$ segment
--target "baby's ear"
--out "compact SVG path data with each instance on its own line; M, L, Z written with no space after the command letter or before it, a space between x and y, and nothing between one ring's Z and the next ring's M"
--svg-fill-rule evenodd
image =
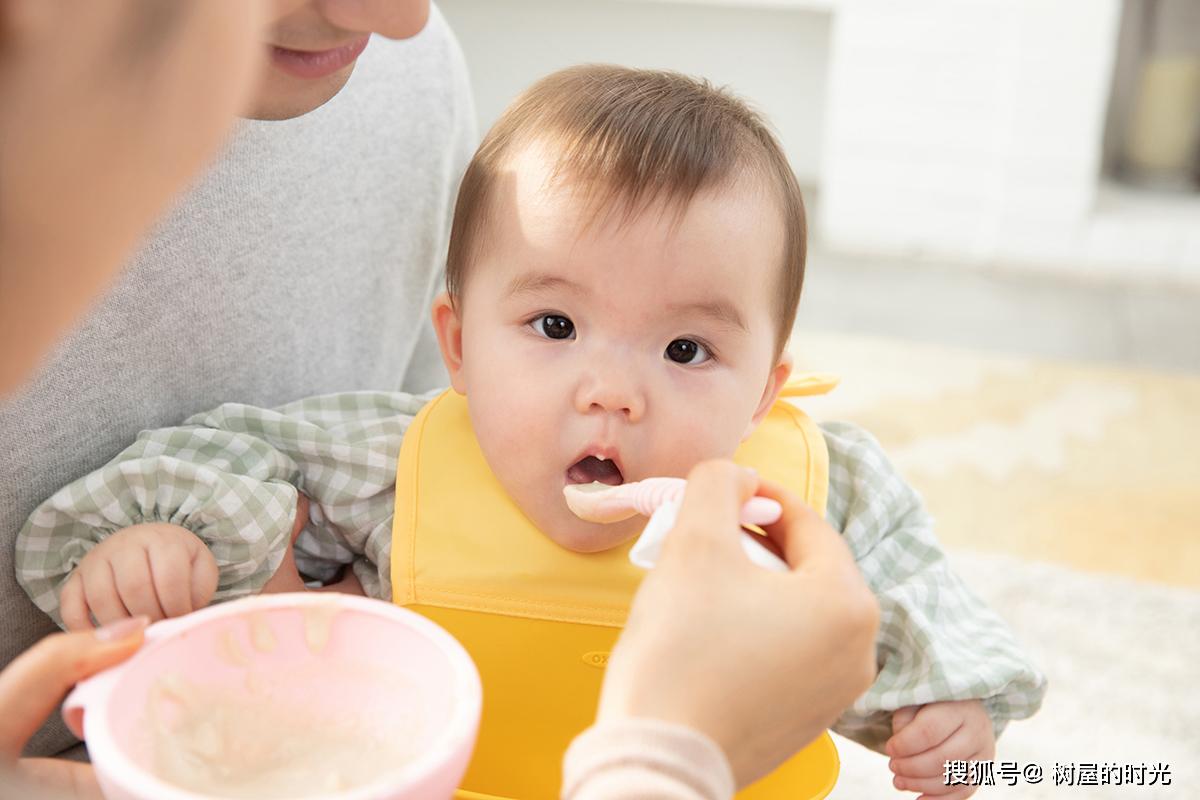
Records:
M742 437L743 441L751 435L754 430L765 417L779 396L780 392L790 376L793 366L793 359L790 353L785 350L782 353L778 362L771 370L758 406Z
M443 291L435 298L431 310L432 320L444 364L450 377L451 385L459 394L466 394L465 378L463 371L462 323L460 315L447 292Z

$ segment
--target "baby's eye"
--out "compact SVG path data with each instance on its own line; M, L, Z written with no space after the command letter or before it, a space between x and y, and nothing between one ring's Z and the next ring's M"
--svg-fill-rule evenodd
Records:
M536 333L550 339L562 340L574 338L575 331L573 321L563 316L551 314L544 314L535 318L528 323Z
M692 340L686 339L676 339L667 346L665 354L668 359L679 364L696 365L706 362L711 358L711 354L706 347Z

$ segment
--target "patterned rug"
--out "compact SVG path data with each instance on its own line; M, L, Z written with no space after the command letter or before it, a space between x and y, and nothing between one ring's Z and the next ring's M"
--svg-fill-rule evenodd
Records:
M1046 798L1200 798L1200 691L1195 680L1200 653L1200 378L1011 358L903 342L799 332L792 347L799 369L840 373L844 383L831 395L802 403L817 419L848 419L872 430L925 500L937 520L939 535L965 580L1007 620L1051 682L1043 710L1031 720L1013 724L1000 741L998 760L1041 767L1043 779L982 789L977 797ZM841 800L914 796L892 790L885 758L839 739L844 771L832 797ZM1092 766L1154 770L1160 763L1169 767L1171 786L1093 785Z

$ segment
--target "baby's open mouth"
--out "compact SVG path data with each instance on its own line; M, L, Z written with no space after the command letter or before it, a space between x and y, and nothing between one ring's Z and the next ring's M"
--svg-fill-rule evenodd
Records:
M597 482L609 485L619 485L624 482L622 474L615 461L590 455L583 458L568 468L566 475L568 482L574 484L583 484Z

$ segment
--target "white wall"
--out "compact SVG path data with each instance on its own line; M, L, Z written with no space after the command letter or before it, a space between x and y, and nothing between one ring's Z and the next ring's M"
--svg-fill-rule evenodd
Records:
M829 247L844 251L1066 273L1084 277L1129 277L1200 283L1200 198L1130 191L1102 182L1102 143L1118 39L1121 0L842 0L837 7L831 47L828 117L817 230Z
M1118 5L1116 0L1063 0L1050 3L1007 0L855 0L839 9L833 48L829 142L823 175L823 231L833 242L869 245L871 249L937 251L988 259L1010 243L1014 227L1036 237L1040 226L1056 231L1085 219L1095 204L1100 172L1102 132L1115 48Z
M824 118L830 18L827 12L746 2L654 2L650 0L439 0L438 4L461 40L471 73L482 131L487 128L515 95L539 77L564 66L588 62L608 62L640 67L668 68L703 77L734 90L769 117L801 181L813 182L818 174Z
M830 250L971 265L1066 273L1084 277L1148 277L1200 285L1200 197L1146 196L1101 182L1103 139L1123 0L440 0L439 4L460 37L473 78L481 127L486 128L517 93L538 77L569 64L598 61L675 69L730 86L769 116L802 183L819 186L813 232Z

